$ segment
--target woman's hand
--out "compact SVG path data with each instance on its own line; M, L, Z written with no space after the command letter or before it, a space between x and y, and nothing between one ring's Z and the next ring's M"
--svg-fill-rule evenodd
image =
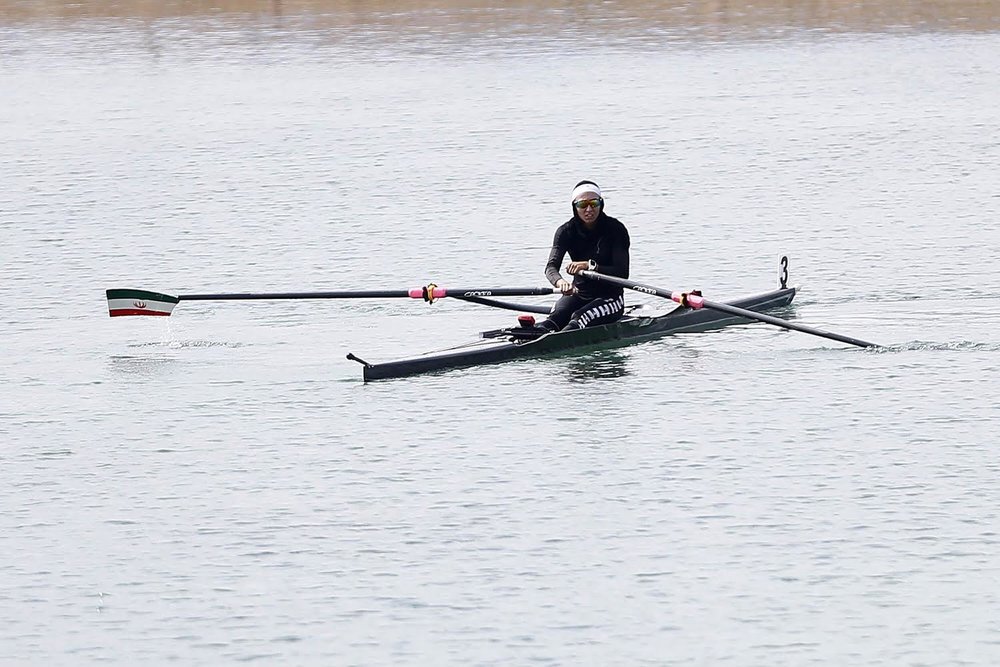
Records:
M560 290L563 295L570 294L574 292L574 287L570 282L560 278L556 283L556 288Z
M583 270L587 270L589 267L589 261L576 261L568 263L566 270L570 275L574 275Z

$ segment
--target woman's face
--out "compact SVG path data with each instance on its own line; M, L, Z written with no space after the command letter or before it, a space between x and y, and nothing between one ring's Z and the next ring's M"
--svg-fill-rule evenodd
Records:
M597 193L591 192L585 192L577 197L573 202L576 213L586 224L590 225L596 220L600 212L601 204L601 200Z

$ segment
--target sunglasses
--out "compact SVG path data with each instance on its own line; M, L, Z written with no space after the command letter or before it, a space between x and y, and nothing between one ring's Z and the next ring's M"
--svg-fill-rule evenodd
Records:
M591 207L596 209L600 207L603 202L603 198L592 199L580 200L573 202L574 206L577 210L583 210Z

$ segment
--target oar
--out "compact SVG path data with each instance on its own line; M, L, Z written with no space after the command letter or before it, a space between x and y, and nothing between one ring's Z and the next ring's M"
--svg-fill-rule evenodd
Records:
M698 309L703 307L745 318L759 321L785 328L865 348L882 347L878 345L848 336L817 329L746 309L705 299L700 294L676 292L584 269L580 274L591 279L610 283L643 293L673 300L683 306Z
M521 296L549 295L558 291L551 287L527 288L488 288L460 289L442 288L430 283L426 286L402 290L377 290L257 293L232 293L171 295L143 290L127 289L112 289L106 290L110 316L148 315L157 316L169 316L179 301L235 300L337 299L392 298L403 298L422 299L430 303L449 296L470 300L475 298Z
M529 312L548 315L551 311L551 306L544 306L521 304L473 296L457 296L452 293L452 297L471 303L503 309L524 312Z

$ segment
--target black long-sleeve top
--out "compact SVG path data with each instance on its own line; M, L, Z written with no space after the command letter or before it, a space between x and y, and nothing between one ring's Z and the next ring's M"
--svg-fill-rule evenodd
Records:
M587 229L582 220L575 216L557 229L545 269L546 278L554 285L561 278L560 267L567 252L572 262L595 260L598 272L623 278L629 278L629 257L630 239L627 229L619 220L606 215L602 211L598 217L593 231ZM602 298L617 297L623 293L623 287L592 280L576 275L572 282L583 298Z

